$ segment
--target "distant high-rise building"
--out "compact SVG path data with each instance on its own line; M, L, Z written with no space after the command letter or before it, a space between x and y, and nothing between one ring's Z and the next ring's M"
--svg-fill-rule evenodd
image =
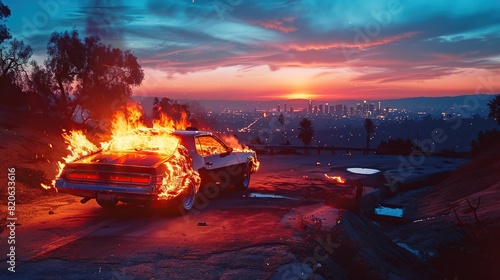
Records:
M349 116L353 116L354 114L354 107L350 107L350 111Z
M313 113L313 111L312 100L309 100L309 105L308 106L309 110L308 111L309 113Z
M329 112L329 107L327 102L325 105L325 114L328 114Z
M381 103L379 100L378 105L378 109L380 112L381 108Z
M284 111L286 114L287 110L287 106L288 105L284 104Z
M278 105L277 108L277 112L280 113L281 112L280 109L280 105Z
M341 116L342 114L343 106L342 104L339 104L335 105L335 115L337 116Z
M372 101L372 103L370 103L369 107L369 111L372 115L374 113L375 109L375 105Z
M293 107L291 106L290 105L289 113L293 113L294 111Z
M347 106L345 104L343 107L343 115L347 116L348 114L347 110Z
M318 106L318 110L320 114L323 113L323 104L321 104Z
M316 106L314 106L313 114L314 112L316 114L318 111L318 107Z
M334 106L332 105L330 106L329 107L329 114L332 115L334 114Z

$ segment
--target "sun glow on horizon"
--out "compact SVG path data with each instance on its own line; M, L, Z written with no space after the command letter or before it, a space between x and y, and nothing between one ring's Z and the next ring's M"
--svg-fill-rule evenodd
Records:
M293 93L289 93L282 96L285 99L313 99L319 95L317 95L313 94L304 92L295 92Z

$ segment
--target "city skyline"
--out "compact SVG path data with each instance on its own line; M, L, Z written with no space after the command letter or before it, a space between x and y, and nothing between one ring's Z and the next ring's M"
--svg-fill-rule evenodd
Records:
M13 11L6 23L14 38L24 41L35 49L33 58L41 62L46 56L46 44L52 32L78 30L81 37L97 35L106 43L122 49L130 49L137 57L146 75L141 87L134 90L135 95L168 97L178 99L226 99L230 100L317 99L333 100L352 99L378 99L423 96L450 96L479 93L495 94L498 90L500 30L500 6L494 1L456 1L451 5L444 1L400 1L396 0L364 2L356 1L287 1L283 0L261 1L112 1L90 1L74 2L58 0L35 1L29 6L25 2L8 0L4 3Z

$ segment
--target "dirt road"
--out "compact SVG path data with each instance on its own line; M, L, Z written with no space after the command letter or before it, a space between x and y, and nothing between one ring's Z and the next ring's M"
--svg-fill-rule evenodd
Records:
M315 267L311 267L311 262L304 262L308 244L304 240L304 230L319 219L319 228L327 230L337 223L336 209L327 200L326 193L336 190L349 196L351 192L345 190L346 186L338 185L325 178L324 174L339 175L352 179L369 177L346 173L342 168L355 162L362 167L377 167L388 168L394 165L393 159L381 159L368 161L363 158L337 160L342 157L263 156L261 169L252 178L250 189L242 192L229 188L216 193L208 193L198 199L196 207L188 215L176 216L161 209L150 212L136 206L121 204L111 210L101 209L93 200L81 205L79 198L61 194L30 204L18 205L15 234L15 273L9 272L6 255L10 250L7 239L10 230L3 230L0 242L2 260L0 278L27 279L267 279L288 279L291 274L285 275L286 265L296 264L291 271L306 277L321 271L321 263L317 262ZM311 222L308 217L315 217Z
M189 215L176 216L158 208L152 213L135 206L120 204L111 211L102 210L93 200L81 205L78 198L61 194L38 203L18 206L18 219L16 227L16 277L36 278L41 276L49 278L84 279L96 278L109 279L166 279L244 279L269 278L281 264L293 261L293 257L289 252L293 234L291 227L279 222L289 209L302 205L318 203L316 201L299 197L295 199L251 197L255 193L276 193L277 189L266 183L280 179L290 170L270 165L252 177L251 189L243 193L229 188L217 194L208 194L198 199L197 206ZM2 252L8 252L6 239L3 235L1 243Z

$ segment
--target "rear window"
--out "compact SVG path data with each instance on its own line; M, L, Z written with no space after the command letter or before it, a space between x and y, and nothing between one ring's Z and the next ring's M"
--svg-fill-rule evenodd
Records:
M114 136L108 147L104 147L104 150L111 151L147 151L170 155L175 151L179 143L179 139L171 133L173 132L169 130L145 129L141 129L122 135Z

